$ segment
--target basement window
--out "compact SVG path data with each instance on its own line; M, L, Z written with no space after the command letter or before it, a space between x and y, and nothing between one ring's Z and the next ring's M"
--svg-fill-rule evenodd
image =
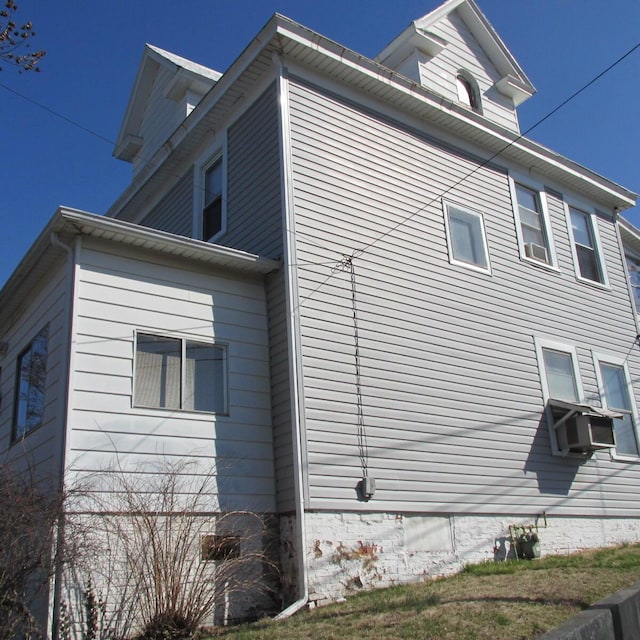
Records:
M201 543L201 560L206 561L220 562L239 558L241 554L241 541L239 536L227 535L210 534L202 536Z

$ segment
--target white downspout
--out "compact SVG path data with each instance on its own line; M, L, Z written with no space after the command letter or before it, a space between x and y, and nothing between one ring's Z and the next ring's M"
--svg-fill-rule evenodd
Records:
M65 482L65 476L68 417L70 412L70 396L72 368L72 346L75 308L76 275L75 264L76 266L79 239L72 247L62 242L56 233L52 232L50 236L51 245L60 248L67 254L68 268L68 274L67 293L69 302L68 315L67 338L68 342L65 367L64 409L62 419L60 483L60 487L64 492ZM52 612L50 621L51 637L55 640L59 637L60 611L62 596L62 563L58 555L63 547L65 536L65 520L63 511L58 519L54 576Z
M287 332L289 355L289 365L291 412L293 431L295 487L296 501L295 507L297 535L299 540L298 561L298 586L299 598L275 617L276 621L295 614L307 604L309 595L308 586L308 570L306 552L306 539L303 466L302 457L302 427L304 423L303 383L302 376L298 307L298 298L295 237L295 225L293 201L289 115L288 86L285 69L279 54L274 53L273 58L277 71L280 141L280 155L283 191L282 201L283 207L283 227L285 285L288 323Z

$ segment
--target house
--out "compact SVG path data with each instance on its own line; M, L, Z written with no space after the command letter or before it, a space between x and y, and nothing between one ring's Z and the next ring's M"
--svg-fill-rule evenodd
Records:
M474 0L449 0L402 31L375 59L368 59L278 14L273 17L223 75L150 45L145 50L114 153L133 165L133 181L103 217L61 208L0 293L1 386L0 445L8 459L21 457L70 479L118 466L133 474L160 456L229 465L215 497L218 508L269 513L277 524L285 615L309 603L324 603L356 589L406 582L453 571L470 562L504 557L520 531L537 531L545 554L640 540L638 413L640 358L636 317L621 237L640 236L619 214L636 203L636 194L519 134L517 108L535 89ZM46 356L46 385L37 389L23 372L25 361Z

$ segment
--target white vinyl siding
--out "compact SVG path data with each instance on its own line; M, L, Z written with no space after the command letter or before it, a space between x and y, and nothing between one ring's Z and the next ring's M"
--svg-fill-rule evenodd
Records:
M62 468L63 419L65 411L66 367L69 311L73 303L70 299L69 266L63 259L38 281L37 286L18 292L25 304L15 316L9 317L0 310L0 340L8 343L8 351L0 363L2 367L0 386L2 401L0 408L0 454L5 462L21 460L38 478L54 481ZM17 433L19 440L14 441L14 419L17 411L17 370L19 357L40 333L47 326L47 351L44 396L40 426L26 433Z
M611 289L577 285L563 200L550 192L546 193L550 227L554 235L558 269L535 269L518 257L518 241L508 174L457 149L434 143L426 123L424 134L293 78L290 93L292 153L300 315L306 419L307 478L310 508L451 513L527 513L551 510L558 515L631 515L640 511L635 488L640 482L640 465L621 466L602 454L577 467L552 454L534 335L547 336L574 347L585 398L599 397L591 349L629 354L630 379L640 379L640 351L632 348L636 335L613 220L601 219L600 232L603 254L619 258L608 263ZM441 198L446 198L467 210L482 212L491 256L491 278L474 269L451 268ZM331 268L354 251L364 425L367 437L369 474L376 479L376 497L367 503L358 502L354 488L361 476L358 444L352 291L348 274ZM516 174L527 173L523 167L512 167Z
M457 77L461 68L465 69L470 76L477 82L481 101L482 114L501 125L513 130L518 130L517 115L512 100L501 94L495 89L494 84L503 77L490 60L481 46L471 33L457 13L453 12L432 26L430 30L433 34L444 39L448 43L440 53L432 58L426 58L420 65L421 80L427 87L453 101L458 101Z
M73 400L68 441L70 477L87 475L117 466L132 472L167 461L185 461L200 473L217 472L216 508L270 511L275 509L267 319L262 278L232 275L211 267L204 271L182 262L160 262L157 255L136 251L117 250L96 241L84 241L79 276L75 345ZM136 341L136 333L154 336L175 337L184 342L185 358L188 342L225 345L226 414L194 410L188 401L184 411L167 408L133 406ZM142 404L160 404L148 394ZM176 396L166 404L178 404Z

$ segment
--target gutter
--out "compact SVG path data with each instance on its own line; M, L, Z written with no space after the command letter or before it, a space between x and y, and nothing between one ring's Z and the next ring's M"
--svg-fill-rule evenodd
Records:
M282 184L283 229L285 284L288 323L287 328L291 409L293 433L295 488L296 500L295 504L296 524L298 538L297 571L299 598L274 617L277 621L291 616L303 608L309 600L308 579L308 568L306 554L306 537L304 491L304 480L302 454L304 415L303 382L302 375L298 308L299 304L298 298L295 237L295 219L294 215L291 161L291 147L289 123L288 80L280 55L274 53L273 59L277 69L280 141L280 152Z

